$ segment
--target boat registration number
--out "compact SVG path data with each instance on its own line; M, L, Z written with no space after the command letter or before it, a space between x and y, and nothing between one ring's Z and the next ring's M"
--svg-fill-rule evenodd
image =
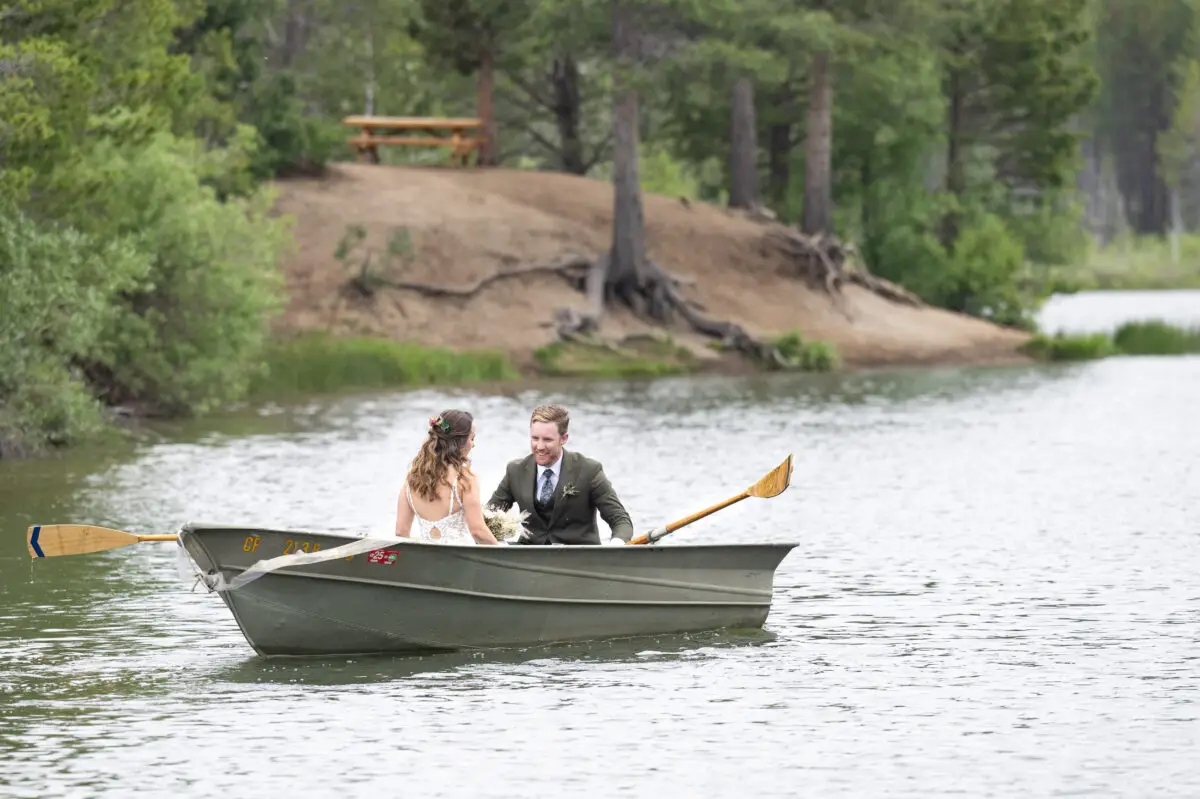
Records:
M319 543L289 538L285 540L282 551L283 556L299 552L316 552L321 550L321 544ZM252 535L247 537L244 542L243 547L243 552L256 552L261 542L261 536Z

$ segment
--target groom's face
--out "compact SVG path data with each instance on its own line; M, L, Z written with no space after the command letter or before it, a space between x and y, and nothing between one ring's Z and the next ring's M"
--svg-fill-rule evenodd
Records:
M531 439L531 450L537 464L543 466L553 465L560 457L568 436L559 434L557 425L549 422L533 422L530 427Z

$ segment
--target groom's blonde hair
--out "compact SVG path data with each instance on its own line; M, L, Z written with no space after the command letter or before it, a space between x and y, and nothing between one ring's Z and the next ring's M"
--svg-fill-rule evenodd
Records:
M567 435L570 419L569 411L565 407L555 404L549 404L537 407L532 411L530 423L544 422L555 424L560 436Z

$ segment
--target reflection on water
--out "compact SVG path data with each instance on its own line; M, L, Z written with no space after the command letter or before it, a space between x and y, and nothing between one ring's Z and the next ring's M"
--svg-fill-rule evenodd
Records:
M514 675L521 671L531 670L533 680L548 664L563 663L574 669L609 664L683 662L707 657L724 649L761 646L776 640L778 636L768 630L727 630L697 634L642 637L585 643L503 649L481 652L442 653L402 657L381 656L346 658L308 658L241 661L215 674L221 679L239 683L280 683L314 685L354 685L422 676L440 680L451 679L462 687L481 677L486 681L498 674Z
M426 391L323 400L156 429L133 449L0 467L0 725L4 797L245 795L267 789L306 796L700 796L1193 796L1198 795L1200 586L1195 508L1200 501L1200 358L1126 359L1066 366L900 371L850 375L526 386L487 393ZM601 459L641 529L694 511L740 491L794 451L794 487L773 500L747 500L677 533L667 542L800 541L777 574L775 602L766 629L426 657L264 661L254 656L221 601L179 580L173 544L142 544L98 555L30 563L22 539L28 523L66 520L161 532L191 519L334 529L390 529L400 475L432 409L467 406L480 420L475 468L490 486L508 459L523 454L528 408L553 398L574 410L571 446Z

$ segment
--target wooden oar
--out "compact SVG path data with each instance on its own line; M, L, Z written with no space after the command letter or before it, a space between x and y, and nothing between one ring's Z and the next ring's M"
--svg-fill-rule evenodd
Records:
M141 535L90 525L68 524L36 525L28 528L28 549L32 558L40 558L91 553L114 549L142 542L177 540L177 535L159 534Z
M722 502L633 539L629 543L633 545L642 545L656 542L665 536L683 527L747 498L772 498L782 493L789 487L792 471L792 456L790 453L782 463L748 489Z

